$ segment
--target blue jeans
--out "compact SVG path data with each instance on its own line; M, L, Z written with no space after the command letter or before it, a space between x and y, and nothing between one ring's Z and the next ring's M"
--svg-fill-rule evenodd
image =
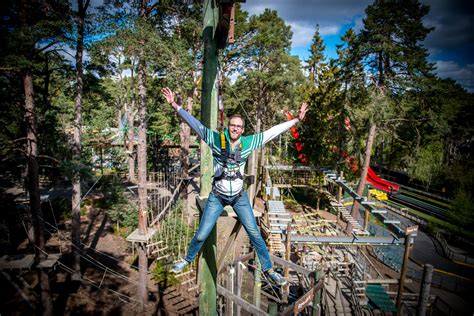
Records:
M246 192L242 192L240 199L239 194L229 197L221 195L220 197L226 205L231 205L237 198L238 200L233 207L233 208L249 237L251 243L256 251L262 265L263 272L272 268L271 260L265 243L261 235L258 227ZM216 224L218 218L222 212L224 207L216 196L214 192L210 192L209 196L197 231L190 243L187 254L185 258L188 262L192 262L198 253L207 238Z

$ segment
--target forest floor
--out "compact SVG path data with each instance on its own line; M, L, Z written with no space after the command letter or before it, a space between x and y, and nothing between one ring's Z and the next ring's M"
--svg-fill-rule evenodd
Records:
M48 239L45 251L50 254L62 254L61 258L55 268L49 272L55 315L164 315L171 314L169 304L162 296L163 289L156 285L150 274L148 283L149 303L140 312L140 304L137 299L137 285L138 275L136 257L127 241L114 230L111 222L104 210L89 206L81 219L81 224L83 248L81 252L82 271L82 283L71 280L72 259L71 254L71 220L55 218L47 207L43 210L45 221L45 228ZM11 281L6 281L5 275L1 276L4 286L0 287L1 302L0 315L16 315L33 314L32 309L38 302L38 285L36 272L25 269L21 271L3 271L10 276ZM16 229L17 233L11 235L11 241L15 248L8 249L2 246L2 255L7 253L24 254L33 253L33 248L29 242L17 209L13 200L23 190L17 189L2 190L2 200L5 210L1 218L5 224ZM218 223L217 250L219 254L228 238L236 220L228 217L220 219ZM242 229L233 247L226 257L227 261L235 259L245 253L248 242L244 230ZM449 301L456 302L454 310L468 311L461 300L451 293L432 288L432 291ZM371 260L384 277L396 279L399 275L379 261L368 251ZM68 188L60 188L51 195L56 198L70 195ZM408 291L416 294L419 290L419 283L413 282L406 285ZM257 200L256 209L263 211L263 201ZM23 298L18 294L16 286L25 294ZM94 199L100 196L92 194L89 198ZM250 287L243 292L251 293Z
M104 210L88 206L86 213L81 217L81 239L83 244L81 251L81 266L82 282L71 280L72 263L71 248L71 221L67 219L63 220L53 216L43 202L43 210L45 222L45 234L47 238L45 252L49 254L61 254L60 258L54 269L49 271L50 284L55 315L131 315L139 313L145 315L161 315L158 294L158 287L150 276L148 286L150 303L145 306L144 312L140 312L140 306L136 296L138 275L136 257L125 238L114 232L111 222ZM32 308L38 305L38 287L37 274L34 270L22 269L24 270L6 271L11 279L7 286L2 286L0 292L1 298L0 315L18 315L33 314ZM16 227L16 234L11 234L12 244L7 247L2 247L2 255L15 253L19 257L33 253L33 248L27 237L19 211L15 207L13 199L19 195L20 189L11 188L3 191L2 202L9 201L7 214L12 215L1 219L10 226ZM62 188L61 193L55 192L54 197L63 196L67 197L70 193ZM7 284L4 274L1 284ZM17 288L23 292L23 297L18 294ZM93 193L89 198L97 198Z

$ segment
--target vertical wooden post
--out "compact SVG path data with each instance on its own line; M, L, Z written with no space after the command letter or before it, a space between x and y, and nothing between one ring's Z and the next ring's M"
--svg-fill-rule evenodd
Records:
M312 316L319 316L321 311L321 305L320 307L321 301L321 289L314 293L313 301L313 305ZM317 283L319 279L320 271L318 266L317 270L315 270L314 277L313 285L314 287Z
M239 297L241 297L241 290L242 270L242 264L239 260L236 265L235 284L235 294ZM236 311L235 315L238 316L242 315L241 314L241 308L238 304L236 307Z
M397 315L401 315L401 306L403 291L404 283L406 275L407 268L408 266L409 256L411 245L411 234L406 234L405 237L405 245L404 256L403 260L401 273L399 282L399 286L396 303L397 311Z
M342 200L342 196L343 192L342 186L339 186L338 190L338 194L337 199L339 204L341 204ZM342 181L343 178L343 171L340 171L340 177Z
M433 270L433 266L427 263L424 267L423 275L421 284L420 293L417 309L417 316L425 316L426 314L426 308L428 301L431 283Z
M267 310L269 315L272 316L273 316L277 315L278 311L278 306L276 302L269 302Z
M305 259L307 248L307 246L305 245L303 245L301 254L300 259L300 265L303 267L305 267L304 262L305 264Z
M255 256L256 270L254 276L254 287L253 304L258 308L260 307L261 299L261 285L262 287L261 278L261 271L262 269L260 260L256 252L255 251Z
M214 0L205 0L203 4L203 37L204 45L203 58L204 56L202 87L201 108L201 120L204 125L212 129L216 129L217 125L217 110L218 100L217 77L217 49L216 40L214 37L218 20L218 9ZM217 276L216 253L216 228L214 228L207 239L203 246L199 262L198 280L200 287L199 308L199 315L216 315L216 282ZM200 193L201 197L207 197L211 190L211 178L213 173L212 158L212 153L209 147L201 142L201 172Z
M285 244L286 248L285 259L290 262L291 256L291 235L292 225L290 221L287 226L286 236L286 240ZM283 302L288 302L289 288L289 283L282 288L283 292L282 299ZM284 272L284 276L288 281L289 277L289 268L285 265Z
M235 293L234 288L235 288L234 283L235 268L231 265L228 266L227 284L227 288L231 293ZM234 305L231 299L226 298L226 316L230 316L234 315Z

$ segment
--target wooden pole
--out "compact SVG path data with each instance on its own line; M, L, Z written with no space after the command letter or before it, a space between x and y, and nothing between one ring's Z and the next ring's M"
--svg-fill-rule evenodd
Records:
M203 4L203 37L204 45L203 58L204 56L202 87L201 108L201 120L204 125L211 129L217 129L217 112L218 100L217 77L217 45L214 36L218 20L218 8L213 0L205 0ZM200 286L199 309L199 315L216 315L216 283L217 275L216 252L216 228L214 228L204 244L201 256L199 262L198 281ZM211 178L213 173L212 158L212 152L208 146L201 142L201 172L200 193L201 197L207 197L211 190L212 186Z
M255 253L255 258L256 268L254 276L253 304L258 308L260 308L261 298L261 289L262 285L261 278L261 263L259 258L256 252Z
M401 273L399 283L399 287L398 291L396 304L397 310L397 315L401 315L401 307L403 291L404 283L406 275L407 268L408 266L409 256L411 245L411 234L406 234L405 237L405 247L403 260Z
M313 305L312 316L319 316L321 311L321 305L320 307L321 301L321 289L320 289L315 292L313 300ZM315 270L314 277L313 286L314 286L318 283L320 274L319 268L319 266L317 270Z
M242 270L242 265L241 261L238 261L236 264L236 271L235 280L236 278L235 285L235 294L239 297L241 297L241 290ZM238 305L237 304L235 314L236 316L240 316L241 314L241 307Z
M338 203L341 204L342 200L343 191L342 186L339 186L338 191L337 200L338 198ZM340 171L340 177L342 181L343 178L343 171Z
M420 293L417 309L417 316L425 316L426 314L426 307L428 303L428 300L429 296L432 277L433 271L433 266L427 263L424 267L423 275L421 284Z
M277 315L278 311L278 306L276 302L269 302L267 310L269 315L272 316L273 316Z
M234 266L230 265L229 267L228 265L227 285L227 290L228 288L229 292L234 293L234 280L235 270ZM232 301L228 298L226 298L226 316L230 316L234 315L234 305Z
M290 262L291 254L291 234L292 226L290 221L287 226L286 237L286 250L285 259ZM282 301L287 303L288 302L289 288L289 283L282 288L283 292L283 294ZM284 271L284 276L288 281L289 277L289 270L288 266L285 266Z

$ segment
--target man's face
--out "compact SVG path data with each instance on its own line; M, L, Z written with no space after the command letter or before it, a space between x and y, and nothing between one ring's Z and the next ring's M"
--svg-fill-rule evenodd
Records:
M228 128L231 141L235 141L238 140L244 131L243 124L244 124L241 118L237 117L233 117L229 122Z

